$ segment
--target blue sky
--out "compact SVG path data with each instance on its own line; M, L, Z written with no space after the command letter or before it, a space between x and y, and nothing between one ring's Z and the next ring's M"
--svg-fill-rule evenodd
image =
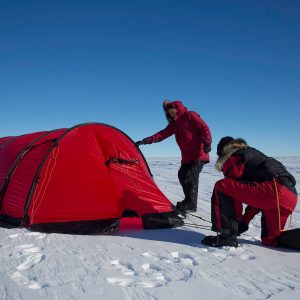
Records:
M225 135L244 137L252 145L271 155L300 155L300 98L300 1L229 0L185 1L169 0L133 1L65 1L32 1L0 0L0 136L13 135L60 127L69 127L77 123L93 121L109 123L120 128L136 140L152 134L166 126L161 104L163 99L181 99L190 110L197 111L210 126L214 140L214 152L219 138ZM147 156L174 156L180 154L172 137L169 141L141 148Z

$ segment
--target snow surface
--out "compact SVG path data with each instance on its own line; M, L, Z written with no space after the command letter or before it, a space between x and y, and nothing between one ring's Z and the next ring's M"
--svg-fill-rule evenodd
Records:
M258 215L250 226L250 230L240 238L242 246L237 249L231 248L215 249L202 246L200 242L204 235L212 232L201 229L186 227L164 230L126 230L112 236L82 236L38 233L22 229L0 229L0 299L139 299L143 300L168 299L243 299L300 299L300 253L288 250L267 248L260 245L260 218ZM177 179L179 164L179 158L150 158L149 163L156 181L164 193L175 203L183 198L182 191ZM214 183L222 176L214 170L213 163L205 166L200 178L199 201L199 213L206 218L210 219L210 198ZM298 181L297 187L300 192L300 156L280 159L295 176ZM300 206L298 205L293 217L293 227L300 227ZM189 223L208 225L197 219L190 217Z

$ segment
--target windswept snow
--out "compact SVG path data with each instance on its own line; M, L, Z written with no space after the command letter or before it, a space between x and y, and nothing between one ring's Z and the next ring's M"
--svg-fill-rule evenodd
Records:
M202 246L200 242L204 235L212 232L201 229L188 227L166 230L128 230L112 236L82 236L38 233L20 229L0 229L0 299L139 299L143 300L195 298L226 299L268 299L299 299L300 291L300 253L288 250L267 248L260 245L260 219L258 215L250 226L250 230L239 239L242 246L236 249L232 248L216 249ZM179 164L179 158L150 158L149 163L156 181L165 194L175 203L183 198L182 191L177 179ZM204 218L210 219L210 200L213 184L222 176L213 169L213 163L205 166L200 178L199 201L199 212ZM300 192L300 158L280 158L295 176L298 182L297 188ZM293 227L300 227L300 206L298 205L292 221ZM198 219L190 217L188 223L208 225Z

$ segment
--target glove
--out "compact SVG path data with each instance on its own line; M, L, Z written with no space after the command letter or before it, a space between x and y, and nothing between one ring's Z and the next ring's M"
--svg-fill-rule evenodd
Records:
M204 147L204 151L205 153L209 153L212 149L211 150L211 145L205 145Z
M135 146L138 147L143 144L143 141L137 141L136 143L135 141Z
M238 235L240 235L245 232L249 229L249 225L247 224L242 220L238 225Z
M147 139L143 139L143 140L135 142L135 146L138 147L141 145L143 145L147 143Z

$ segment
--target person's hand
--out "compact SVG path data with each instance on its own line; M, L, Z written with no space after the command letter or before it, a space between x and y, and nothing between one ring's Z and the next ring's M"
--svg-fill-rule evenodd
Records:
M143 141L137 141L136 143L135 141L135 146L138 147L143 144Z
M204 152L207 153L211 152L212 148L211 150L211 145L205 145L204 148Z
M141 145L143 145L147 143L147 139L145 139L135 142L135 146L138 147Z
M240 235L245 232L249 229L249 225L244 222L245 221L240 221L240 223L238 225L238 235Z

